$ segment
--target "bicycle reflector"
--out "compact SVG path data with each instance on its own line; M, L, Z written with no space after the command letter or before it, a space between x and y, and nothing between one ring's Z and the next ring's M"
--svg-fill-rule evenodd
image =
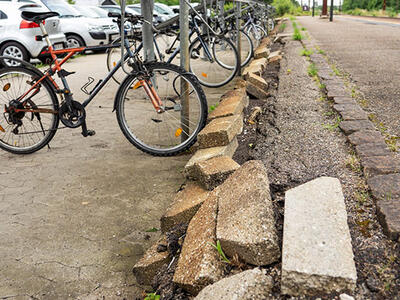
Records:
M1 132L5 132L4 128L0 125L0 130Z
M132 89L136 89L142 86L142 82L140 81L138 81L132 88Z
M3 90L4 92L8 91L11 85L12 84L8 83L4 85Z
M207 78L208 75L206 73L202 72L202 76L206 78Z
M180 136L183 130L181 129L183 128L178 128L175 133L175 136L178 137Z

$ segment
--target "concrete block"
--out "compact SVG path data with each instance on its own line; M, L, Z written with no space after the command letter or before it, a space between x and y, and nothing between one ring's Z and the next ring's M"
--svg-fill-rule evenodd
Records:
M249 82L258 88L265 91L268 91L269 86L265 79L255 74L249 74L248 79L247 78L248 82Z
M357 104L355 100L351 97L341 97L337 96L339 97L334 97L334 103L337 104L351 104L355 105Z
M267 90L261 89L250 82L247 82L247 86L246 89L247 93L256 98L261 99L267 99L270 95L270 94Z
M229 144L225 146L200 149L194 154L188 162L185 167L185 176L188 178L195 178L195 164L198 162L205 161L211 158L221 156L227 156L232 158L235 152L238 147L238 142L236 136Z
M341 186L339 180L335 178L321 177L286 192L285 199L285 214L283 240L282 276L281 293L295 296L304 295L311 296L321 293L326 293L346 291L351 291L355 289L357 277L347 219L347 214Z
M349 135L355 132L365 130L374 130L375 128L373 124L373 123L368 120L353 120L349 121L344 121L340 122L339 126L342 131L347 135Z
M400 241L400 197L395 197L397 198L392 198L384 200L377 201L376 206L378 219L382 227L385 234L391 239L395 241Z
M240 167L237 163L227 156L218 156L205 161L202 161L195 163L194 177L199 180L199 181L205 189L210 190L223 183L229 176L231 174Z
M218 118L213 120L208 124L206 126L198 135L198 141L200 149L224 146L229 144L234 138L238 134L242 132L243 126L243 115L233 115L233 116Z
M224 117L236 115L241 114L245 106L246 102L246 94L244 93L236 92L235 96L233 92L231 97L226 97L228 96L223 97L216 108L209 114L208 119L210 121L214 119ZM256 75L251 75L254 76Z
M235 299L240 300L260 300L267 299L273 287L273 281L271 277L265 274L265 270L257 269L248 270L232 276L223 279L203 289L194 300L228 299L233 300Z
M161 231L164 233L170 230L174 226L181 223L188 224L197 211L208 196L209 192L201 187L197 184L190 181L182 191L178 192L170 206L167 209L165 213L161 218Z
M247 81L250 75L251 74L255 74L261 76L261 75L263 71L261 67L260 66L250 65L246 67L245 67L242 72L242 77Z
M280 61L282 58L281 52L279 49L278 51L272 52L268 57L268 62L271 63L276 63L280 62Z
M218 207L217 230L217 240L219 240L224 251L230 258L236 255L245 262L254 265L268 265L280 259L280 250L277 232L275 226L275 220L272 202L269 187L269 182L266 169L261 161L248 161L234 173L221 185L217 189L219 201Z
M211 193L191 221L189 225L173 279L174 283L195 296L206 286L220 280L223 276L223 266L216 251L211 244L216 244L216 239L215 232L217 212L217 198L215 193Z
M389 200L395 198L400 198L400 174L387 174L385 175L379 175L371 177L366 180L372 195L378 201L385 200Z
M157 249L159 244L167 245L166 238L164 237L152 246L152 247L148 249L143 257L134 265L133 269L133 273L135 276L138 283L144 285L151 285L153 279L159 269L165 264L169 262L171 258L169 256L168 251L162 252L158 252Z
M268 46L260 45L254 52L254 57L255 59L264 58L268 58L269 54L270 56L270 50L266 47Z
M367 177L384 174L396 173L400 173L400 160L391 153L387 155L381 156L376 156L364 157L360 160L364 170L364 175Z
M348 136L347 138L350 143L356 146L358 145L374 143L385 143L383 138L380 132L376 131L375 128L371 130L361 130L353 133Z
M368 157L379 156L383 156L390 155L391 153L386 144L382 142L383 143L372 143L357 145L356 148L357 155L362 159Z

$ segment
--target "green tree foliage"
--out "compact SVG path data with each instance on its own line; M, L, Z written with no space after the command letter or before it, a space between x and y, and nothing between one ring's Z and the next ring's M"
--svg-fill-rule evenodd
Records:
M383 0L344 0L343 3L343 9L344 11L356 9L378 10L382 9L383 4ZM386 5L388 10L393 9L398 9L398 0L386 0Z
M276 12L278 16L282 16L286 14L297 14L301 9L297 1L293 0L274 0L272 3L272 7L273 5L276 9Z

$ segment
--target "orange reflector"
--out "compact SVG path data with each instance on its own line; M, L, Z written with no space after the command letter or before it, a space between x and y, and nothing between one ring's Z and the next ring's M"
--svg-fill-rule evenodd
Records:
M175 136L178 137L180 136L183 130L181 129L183 128L178 128L175 133Z
M6 91L4 92L8 91L11 85L12 84L8 83L3 87L3 91Z
M116 62L113 62L113 66L115 67L116 66Z
M0 131L5 132L4 128L0 125Z
M202 76L207 78L208 75L207 74L203 72L202 75Z
M141 81L138 81L133 87L132 89L136 89L142 86L142 85Z

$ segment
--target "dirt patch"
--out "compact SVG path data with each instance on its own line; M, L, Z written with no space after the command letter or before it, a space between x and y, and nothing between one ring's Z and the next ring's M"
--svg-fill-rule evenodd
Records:
M264 75L266 80L276 83L278 87L270 86L271 98L260 100L251 99L249 107L245 111L245 123L243 133L238 137L239 147L233 158L241 165L248 160L257 159L262 160L268 169L277 222L277 227L282 237L284 206L284 193L289 189L321 176L338 177L342 184L348 215L348 220L358 276L357 287L354 295L356 299L400 299L399 289L400 285L400 248L398 244L386 239L376 217L374 203L367 191L359 163L338 127L336 114L332 109L332 104L323 99L317 83L307 75L308 61L299 55L302 48L300 43L288 39L284 49L286 56L282 61L280 70L268 69ZM274 299L286 299L280 293L280 274L281 264L268 267L269 272L275 281L274 292ZM249 124L248 119L255 105L261 107L262 111L254 124ZM322 299L337 299L338 294L318 295Z

